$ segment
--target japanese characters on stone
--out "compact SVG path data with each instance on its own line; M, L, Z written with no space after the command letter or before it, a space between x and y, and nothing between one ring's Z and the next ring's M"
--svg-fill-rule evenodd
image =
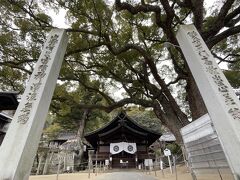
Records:
M237 105L235 101L231 96L229 92L230 90L221 77L221 74L218 69L211 60L210 55L203 47L201 40L201 38L199 38L197 32L193 31L187 33L188 35L191 39L197 52L201 58L201 59L203 62L206 72L208 72L210 76L213 80L216 85L217 85L219 93L221 94L224 100L225 104L228 108L228 113L234 118L232 119L240 120L240 110Z
M20 111L17 122L21 124L25 124L28 121L30 113L37 96L39 90L42 84L42 82L44 78L46 75L46 71L48 67L48 64L51 59L51 54L58 40L59 35L56 34L51 36L46 48L45 54L44 54L42 59L40 59L40 64L37 68L37 71L34 75L33 73L34 79L33 77L34 81L30 87L30 93L27 94L26 98L27 102L25 103L23 108Z

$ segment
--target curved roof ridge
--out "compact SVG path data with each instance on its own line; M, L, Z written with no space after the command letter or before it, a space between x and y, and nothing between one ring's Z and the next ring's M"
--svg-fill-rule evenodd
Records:
M120 117L120 118L125 119L125 118L129 120L131 122L138 127L142 129L144 129L144 130L156 135L161 135L161 133L157 133L157 132L151 130L151 129L141 125L134 120L124 112L122 111L120 112L119 112L115 118L111 121L107 123L102 127L93 131L90 132L84 135L85 136L89 136L96 133L101 131L102 130L107 127L115 121ZM121 114L123 114L123 117L121 117Z
M103 126L101 128L97 129L85 134L84 136L88 136L96 133L99 131L100 131L105 128L113 122L116 121L116 120L118 116L121 112L119 113L118 114L115 118L112 118L114 119L108 122Z

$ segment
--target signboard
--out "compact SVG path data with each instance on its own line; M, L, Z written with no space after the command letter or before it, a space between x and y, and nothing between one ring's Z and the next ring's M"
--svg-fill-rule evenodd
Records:
M171 151L170 150L166 148L164 151L164 155L167 156L171 156Z
M151 159L144 159L144 165L147 166L153 166L153 160Z
M108 166L109 164L109 160L107 158L105 161L105 165Z

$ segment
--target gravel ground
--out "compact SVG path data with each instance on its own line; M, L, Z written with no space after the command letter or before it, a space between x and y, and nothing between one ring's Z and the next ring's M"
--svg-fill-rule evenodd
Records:
M141 173L135 172L112 172L114 173L109 173L102 176L99 176L95 179L98 180L156 180L155 178L150 176L144 175L144 174L140 172Z
M120 171L109 173L101 173L96 176L92 172L90 179L88 177L88 173L80 173L64 174L60 174L58 178L58 180L172 180L176 180L176 174L171 174L169 169L164 169L164 176L160 170L156 171L157 177L155 176L155 172L153 171L152 170L151 174L146 174L145 172L127 171ZM178 168L177 173L178 180L192 180L192 178L190 174L184 165L176 167ZM29 180L57 180L57 177L55 173L55 175L34 176L30 176ZM221 180L219 179L210 177L209 179L208 177L203 180Z

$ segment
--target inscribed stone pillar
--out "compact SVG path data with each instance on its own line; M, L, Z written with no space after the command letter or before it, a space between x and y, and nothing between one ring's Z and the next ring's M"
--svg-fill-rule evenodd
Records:
M55 29L50 32L45 43L41 54L29 81L9 128L0 149L0 180L27 180L29 176L30 172L36 152L49 107L61 66L67 45L67 36L65 31L60 29Z
M179 30L177 34L177 38L179 43L199 89L209 113L217 133L231 169L236 179L240 179L240 158L239 154L240 146L240 104L239 100L232 89L230 85L215 61L215 60L202 38L196 29L193 25L182 25Z

